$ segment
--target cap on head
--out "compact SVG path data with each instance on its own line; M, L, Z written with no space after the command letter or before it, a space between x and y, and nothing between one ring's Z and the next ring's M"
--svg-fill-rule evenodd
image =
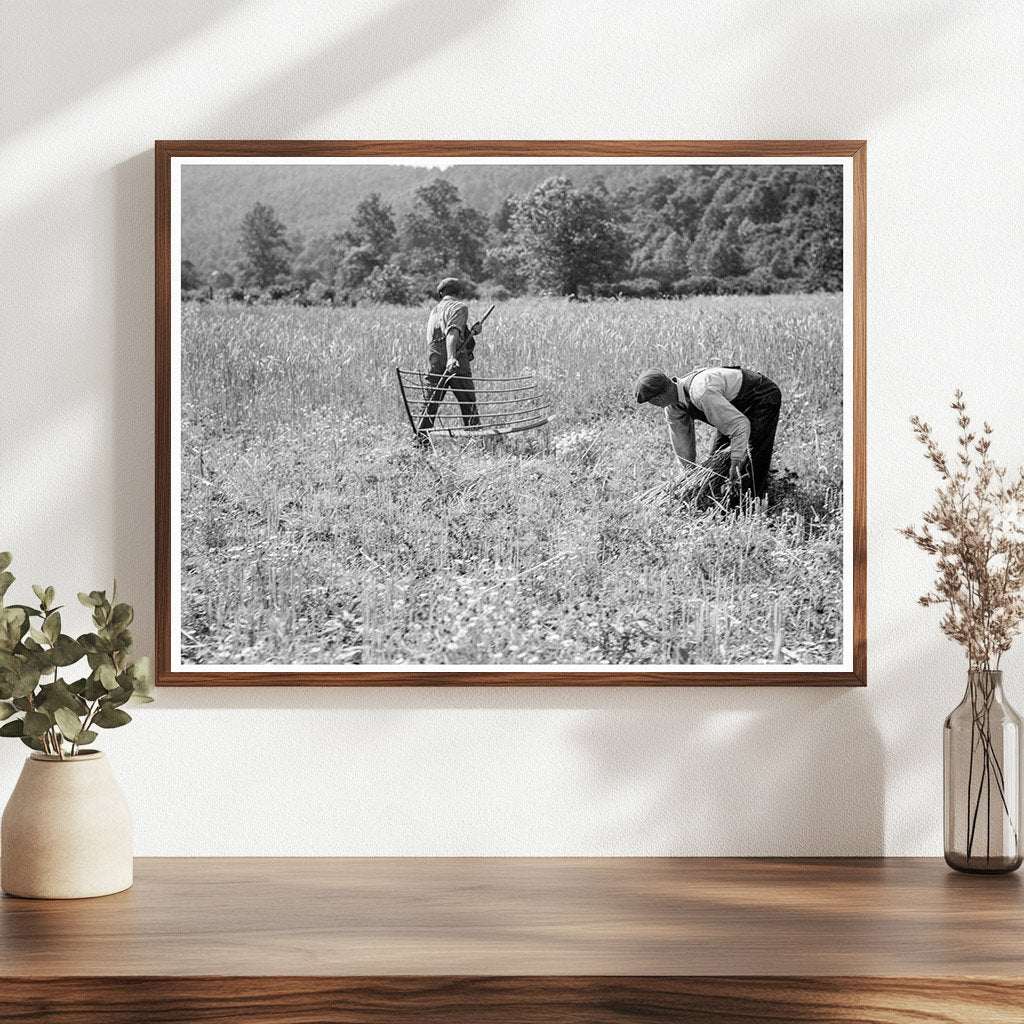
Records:
M464 294L464 288L462 283L459 279L452 277L446 277L440 281L437 287L437 294L439 298L449 295L460 297Z
M672 381L662 369L650 369L641 374L636 383L635 388L636 399L638 404L643 404L660 394L672 385Z

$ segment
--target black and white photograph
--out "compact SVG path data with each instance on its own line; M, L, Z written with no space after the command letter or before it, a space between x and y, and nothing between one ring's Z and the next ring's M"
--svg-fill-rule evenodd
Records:
M808 672L850 672L853 661L853 414L852 159L847 156L434 156L174 156L170 162L170 559L170 664L173 672L353 673L385 683L393 672L665 672L688 676L745 671L801 681Z

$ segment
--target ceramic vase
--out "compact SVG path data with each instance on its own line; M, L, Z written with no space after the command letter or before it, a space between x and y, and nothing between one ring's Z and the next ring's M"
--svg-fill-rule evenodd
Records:
M103 752L89 751L62 760L52 755L33 753L25 763L0 823L0 887L10 895L43 899L70 899L108 895L131 887L133 879L132 822L128 805Z

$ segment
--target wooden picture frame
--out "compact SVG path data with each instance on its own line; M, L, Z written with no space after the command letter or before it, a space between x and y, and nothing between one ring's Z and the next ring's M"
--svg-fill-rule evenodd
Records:
M729 685L866 686L866 142L852 141L297 141L159 141L155 143L156 481L156 667L159 686L292 686L296 685L391 686L455 685L482 686L632 686ZM362 665L192 663L181 656L181 298L181 168L198 161L289 163L328 158L374 162L412 160L519 162L693 163L739 164L832 163L843 167L843 288L842 401L843 544L842 659L834 663L786 665L780 663L636 665L497 664L465 666L457 663ZM628 397L633 380L616 380Z

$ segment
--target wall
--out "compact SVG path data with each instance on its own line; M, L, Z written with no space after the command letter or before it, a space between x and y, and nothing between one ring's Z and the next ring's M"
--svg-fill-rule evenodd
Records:
M941 722L963 688L962 657L913 599L931 577L926 559L895 533L927 503L933 482L907 428L911 411L948 425L947 402L956 384L996 427L998 452L1015 462L1024 442L1018 399L1024 256L1021 196L1024 12L1012 3L595 2L574 7L548 0L392 0L390 4L266 1L52 3L6 0L0 11L0 278L3 294L0 546L15 551L18 586L51 581L66 595L116 579L141 612L136 634L144 650L153 644L152 145L153 138L865 138L869 140L869 687L865 690L427 690L169 690L106 744L134 807L139 854L685 854L940 854ZM0 746L0 800L6 800L25 751L13 741ZM1024 665L1019 651L1007 660L1011 696L1024 709Z

